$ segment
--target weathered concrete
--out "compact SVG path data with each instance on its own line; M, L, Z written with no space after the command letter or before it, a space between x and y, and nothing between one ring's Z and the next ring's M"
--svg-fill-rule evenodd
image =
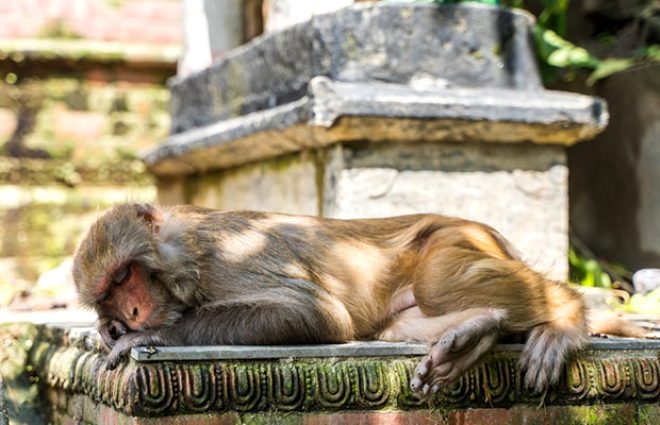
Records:
M593 136L603 129L607 121L606 104L597 98L559 92L530 93L506 89L454 89L432 88L420 90L413 87L379 83L345 83L333 82L324 77L317 77L310 82L309 95L290 103L237 118L223 120L172 136L163 144L148 153L144 158L150 170L158 176L189 174L239 165L305 149L353 141L422 140L426 142L459 141L512 143L526 141L551 144L568 145Z
M430 347L424 344L393 343L385 342L353 342L344 344L303 345L293 346L212 346L190 347L161 347L155 350L145 347L134 348L131 353L131 358L137 361L146 362L196 360L230 360L241 359L246 360L314 358L376 357L409 356L425 355Z

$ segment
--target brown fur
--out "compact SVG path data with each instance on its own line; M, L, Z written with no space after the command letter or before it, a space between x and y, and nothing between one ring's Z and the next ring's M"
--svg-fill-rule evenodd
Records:
M429 355L419 364L412 382L413 389L424 392L433 391L454 381L485 354L500 337L509 334L530 334L521 359L528 386L539 390L558 381L565 357L582 345L587 331L582 299L568 287L548 280L523 264L510 244L490 227L470 221L436 215L418 215L366 220L337 220L253 212L224 212L187 206L161 208L139 205L121 205L110 210L93 225L74 256L74 276L82 302L98 310L99 330L105 344L112 349L108 359L108 367L115 367L123 356L135 345L286 344L341 342L355 339L412 340L434 342Z

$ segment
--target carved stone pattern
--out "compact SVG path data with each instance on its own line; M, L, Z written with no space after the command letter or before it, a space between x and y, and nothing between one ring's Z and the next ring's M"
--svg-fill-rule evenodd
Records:
M540 404L586 404L616 401L637 400L643 402L657 400L660 395L660 358L649 355L634 357L625 352L619 357L592 352L572 362L566 369L560 387L544 395L531 392L523 387L521 374L517 366L517 353L497 352L485 362L469 371L457 382L432 397L422 399L408 388L417 358L338 359L250 361L218 361L143 363L126 362L114 371L107 371L102 355L69 345L37 341L31 353L31 362L41 379L56 391L63 391L69 394L82 394L133 416L153 416L210 411L315 411L388 409L455 408L468 406L503 407L521 403Z

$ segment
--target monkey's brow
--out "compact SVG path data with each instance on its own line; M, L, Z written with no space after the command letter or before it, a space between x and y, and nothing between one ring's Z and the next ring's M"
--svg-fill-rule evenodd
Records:
M100 278L96 287L95 296L95 302L99 303L105 300L108 296L109 288L111 279L105 276Z

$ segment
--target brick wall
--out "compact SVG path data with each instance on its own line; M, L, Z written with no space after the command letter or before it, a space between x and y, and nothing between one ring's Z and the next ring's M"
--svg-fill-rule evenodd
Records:
M0 1L0 288L12 288L8 294L0 292L0 308L21 289L30 289L38 276L72 254L79 236L100 210L113 203L130 200L149 201L153 199L154 189L137 156L140 151L165 139L169 131L168 92L165 81L175 73L178 48L181 44L181 0L21 0L17 1Z
M65 34L98 40L163 44L178 44L181 39L181 0L21 0L0 2L0 38L34 38L57 34Z

